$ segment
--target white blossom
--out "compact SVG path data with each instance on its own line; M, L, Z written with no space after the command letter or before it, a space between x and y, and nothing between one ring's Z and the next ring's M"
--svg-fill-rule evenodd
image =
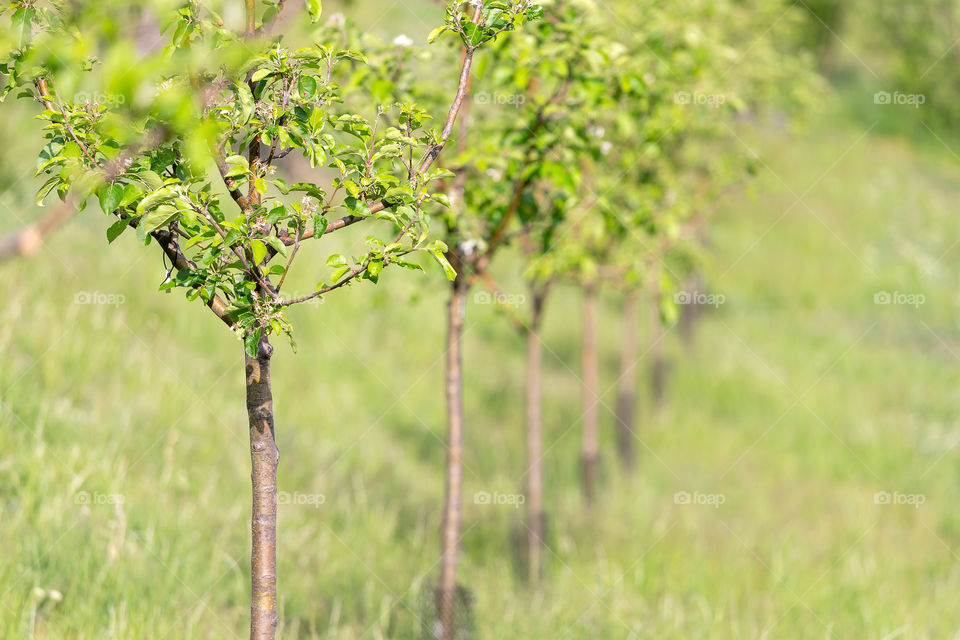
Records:
M475 239L469 239L462 242L459 247L462 253L467 257L471 257L475 254L479 247L479 242Z

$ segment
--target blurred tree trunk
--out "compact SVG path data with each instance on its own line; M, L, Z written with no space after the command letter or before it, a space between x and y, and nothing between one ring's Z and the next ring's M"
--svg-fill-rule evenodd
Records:
M527 438L527 458L528 462L527 477L528 560L529 578L531 582L539 581L542 573L541 551L544 532L543 485L542 457L543 453L542 432L542 386L541 382L542 352L540 332L543 308L547 294L546 289L533 289L533 305L530 322L526 329L527 352L527 417L528 421Z
M685 290L691 293L691 298L688 304L683 306L678 322L678 328L681 339L688 350L693 350L695 347L696 335L696 325L703 313L703 309L696 294L703 292L705 286L702 276L698 273L696 273L688 279Z
M274 640L278 622L276 561L277 487L277 471L279 455L275 440L273 403L270 374L270 365L273 348L264 336L260 342L256 359L245 354L246 376L246 394L252 467L252 524L251 571L252 579L250 640Z
M462 498L463 413L462 384L462 337L464 324L467 283L463 276L458 276L453 283L448 306L447 327L446 382L447 421L448 421L445 505L441 533L441 578L437 596L441 640L451 640L455 637L457 582L457 567Z
M594 503L596 488L596 470L598 454L598 381L597 330L597 291L595 283L584 285L582 350L583 400L584 408L581 458L582 470L582 487L585 500L588 507Z
M622 319L621 360L617 409L618 441L618 450L622 464L628 471L632 471L635 466L634 431L635 426L636 404L638 341L637 335L638 313L640 295L636 290L627 292L624 298L624 307Z
M651 315L651 329L650 333L651 341L650 351L651 355L651 395L653 403L656 408L661 408L666 398L669 368L669 364L664 353L664 345L665 333L658 306L653 304Z

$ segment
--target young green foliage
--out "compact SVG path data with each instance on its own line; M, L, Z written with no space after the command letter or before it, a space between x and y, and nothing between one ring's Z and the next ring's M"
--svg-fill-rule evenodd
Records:
M8 14L16 38L7 38L0 68L8 78L4 92L19 88L19 94L40 101L44 141L37 172L47 178L37 197L40 203L52 192L81 204L95 197L104 213L118 219L107 228L110 243L131 227L144 245L157 240L172 263L162 289L184 288L187 298L208 305L244 340L252 356L262 335L292 332L285 309L360 280L376 281L391 264L418 269L414 253L441 256L445 246L430 239L428 208L445 203L436 180L449 174L432 166L449 136L470 71L465 58L444 129L430 128L431 114L415 102L384 100L392 93L375 84L358 99L368 77L389 77L391 56L369 57L354 45L366 42L349 22L334 20L315 28L309 46L292 47L268 33L282 5L266 2L261 21L251 15L243 30L228 28L219 12L193 1L182 5L142 1L100 3L96 15L87 5L26 3ZM282 290L301 244L362 221L374 222L365 251L357 255L328 254L329 273L319 279L314 294L290 298ZM534 15L525 2L510 4L497 1L485 8L486 22L475 24L467 3L453 3L447 10L444 28L465 37L471 52ZM311 181L286 181L281 160L292 154L304 158L316 172ZM147 38L125 36L123 18L154 24ZM166 47L148 47L131 66L145 40L167 38ZM314 20L319 18L319 2L308 7ZM98 22L100 14L119 16Z

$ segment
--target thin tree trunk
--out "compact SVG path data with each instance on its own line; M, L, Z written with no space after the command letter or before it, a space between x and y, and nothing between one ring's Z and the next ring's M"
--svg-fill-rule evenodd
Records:
M462 498L463 412L462 387L462 356L461 351L467 286L465 280L458 276L453 285L448 305L448 323L446 366L446 393L448 425L445 504L441 534L441 578L437 596L441 640L453 640L456 633L457 559L458 561Z
M528 527L528 560L529 578L531 582L539 581L541 574L541 557L544 517L543 505L542 450L542 397L541 374L542 352L540 336L540 329L542 314L546 293L542 291L534 291L531 320L526 332L527 346L527 452L528 460L527 479L528 483L526 496Z
M661 317L657 305L652 305L650 334L651 340L650 352L651 356L651 394L654 406L659 409L665 400L667 390L668 364L664 351L664 340L665 334Z
M621 349L621 360L617 412L618 438L618 450L622 464L629 471L634 470L635 462L634 434L636 407L637 367L637 357L638 341L637 334L639 295L636 291L629 291L624 298L623 323Z
M703 291L704 285L702 277L697 273L687 280L687 291L691 293L691 299L689 304L684 306L681 311L678 324L678 331L687 349L691 350L695 347L696 331L696 325L703 311L702 307L697 301L697 295L692 295Z
M584 287L582 353L583 383L583 399L584 407L581 457L583 490L585 500L589 507L594 502L596 487L596 470L598 451L598 367L596 337L597 329L597 293L595 284L589 284Z
M274 640L278 623L276 574L277 471L279 455L274 436L274 417L270 373L270 364L273 348L264 336L260 342L256 359L246 355L246 397L249 427L252 468L252 537L251 560L252 587L250 640Z

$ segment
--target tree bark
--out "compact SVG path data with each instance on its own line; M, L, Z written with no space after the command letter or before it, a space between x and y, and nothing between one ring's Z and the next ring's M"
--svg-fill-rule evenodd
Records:
M255 640L274 640L278 623L276 565L277 475L279 455L275 440L273 403L270 376L270 364L273 348L264 336L260 342L256 359L245 354L246 370L246 394L252 467L252 522L251 572L252 578L250 639Z
M596 471L598 451L598 366L596 341L597 325L597 293L595 284L589 284L584 287L583 312L582 359L583 377L583 401L584 407L581 460L582 466L582 487L585 500L588 507L594 503L596 488Z
M448 304L446 370L446 396L448 421L445 506L441 531L441 577L437 595L440 632L438 637L442 640L453 640L456 632L457 559L458 561L462 498L463 412L462 387L462 337L464 322L467 287L465 280L459 275L454 282Z
M542 432L542 387L541 383L542 349L540 335L542 312L546 296L546 291L534 291L531 319L526 331L527 349L527 454L528 458L527 481L528 557L529 580L534 583L541 579L541 552L543 541L544 513L543 509Z
M621 360L617 409L618 449L621 461L625 469L632 471L635 465L634 428L635 428L637 373L637 357L638 341L637 334L639 295L636 291L630 291L625 295L622 322Z

